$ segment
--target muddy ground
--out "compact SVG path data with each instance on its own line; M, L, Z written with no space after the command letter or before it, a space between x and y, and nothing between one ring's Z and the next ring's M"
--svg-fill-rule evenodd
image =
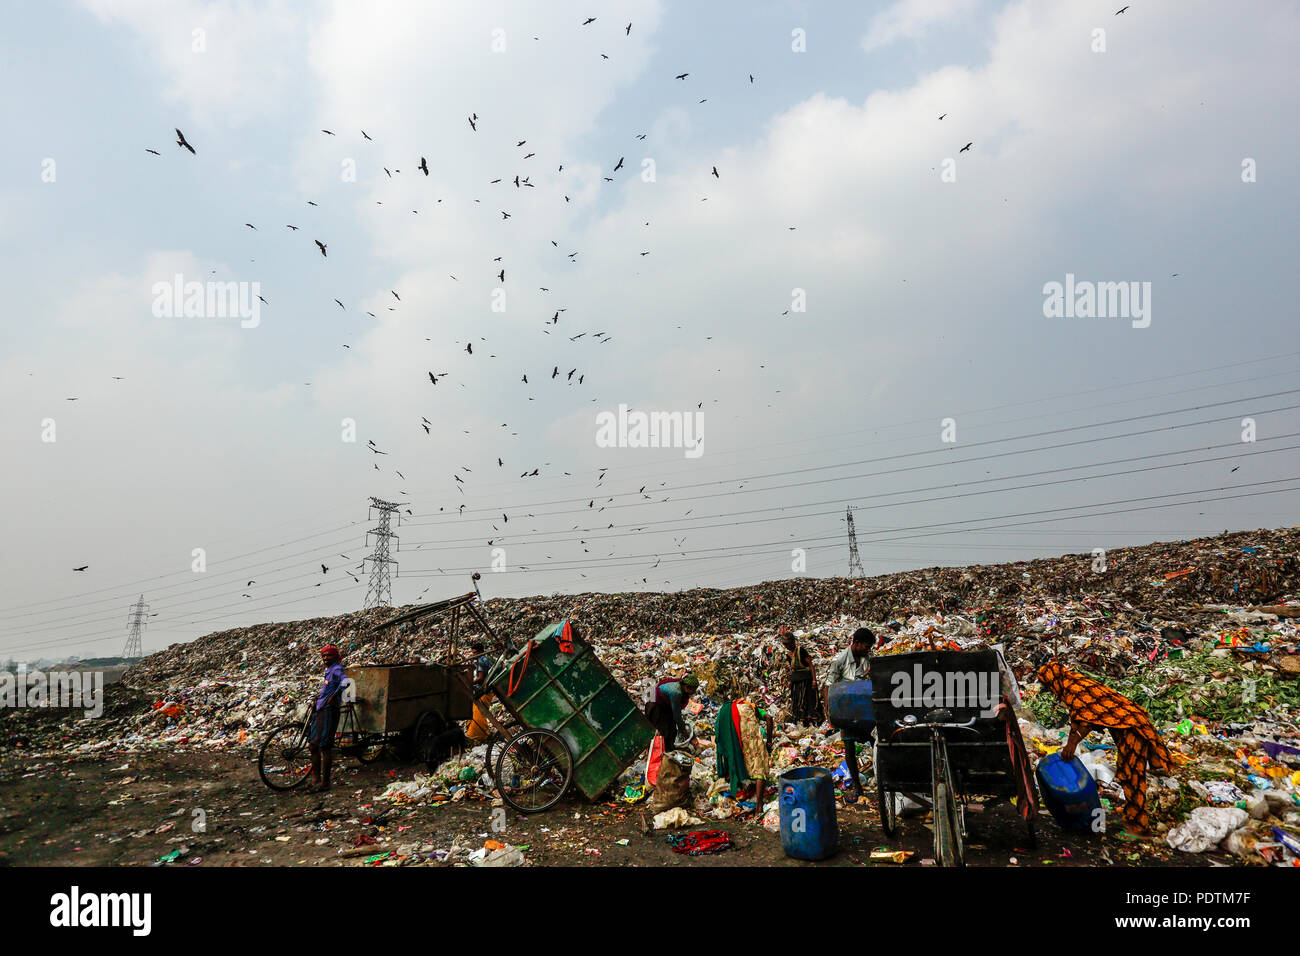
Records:
M18 749L0 750L0 866L145 866L180 850L171 866L361 866L369 855L416 843L424 849L480 848L490 839L521 846L529 865L632 866L679 865L706 866L917 866L932 855L932 838L924 817L907 819L895 840L883 837L874 798L839 808L840 852L832 859L816 864L788 859L777 835L752 822L707 820L699 829L715 828L731 833L736 849L713 856L690 858L671 852L664 831L646 831L651 814L642 807L568 799L547 813L530 816L507 813L504 832L491 832L492 804L484 798L432 805L396 806L376 798L390 781L413 777L414 767L385 760L366 766L340 757L331 794L273 793L259 781L254 755L243 751L156 751L75 757L39 756ZM1030 850L1023 825L1006 801L992 801L969 815L968 866L1170 866L1236 862L1226 854L1181 855L1159 841L1139 842L1113 831L1100 838L1061 832L1044 813L1038 822L1039 848ZM906 864L870 861L870 852L879 848L917 851Z

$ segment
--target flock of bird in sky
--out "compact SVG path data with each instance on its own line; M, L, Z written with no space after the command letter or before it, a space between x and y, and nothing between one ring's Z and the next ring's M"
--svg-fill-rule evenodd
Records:
M587 372L580 371L581 365L576 365L565 372L558 365L554 365L549 374L543 373L543 379L558 380L562 374L565 384L583 386ZM536 188L531 174L516 173L512 176L501 176L491 179L486 185L499 186L505 183L512 184L515 189ZM604 330L583 330L565 338L572 344L584 338L590 336L589 341L602 345L612 342L613 338ZM542 332L549 335L559 325L562 314L568 310L564 307L557 307L543 324ZM492 277L504 285L508 270L503 262L504 256L498 256L492 259ZM175 128L176 146L196 157L199 153L181 129ZM452 474L452 486L463 496L466 482L461 473L470 474L471 470L465 466L460 466L459 472ZM601 176L604 182L616 182L613 175L623 170L626 156L620 156L611 166L611 175ZM480 123L485 122L476 111L471 111L466 118L471 135L478 132ZM429 387L437 387L442 379L449 377L449 373L428 371ZM426 156L420 156L418 164L413 164L415 169L425 177L430 177L430 170ZM328 259L328 242L321 238L313 238L312 242L321 256ZM530 150L510 161L520 163L537 158L537 152ZM536 466L531 469L525 468L519 478L538 477L542 466ZM375 456L388 455L371 439L366 446ZM594 490L600 491L607 469L602 467L597 473ZM427 417L421 416L420 426L427 435L432 435L430 427L433 423ZM401 168L384 166L383 171L388 178L402 174ZM465 342L463 352L469 356L475 356L473 342ZM513 215L509 210L499 209L501 221L509 221ZM691 75L688 70L673 76L675 80L685 82ZM650 501L656 500L644 493L647 486L643 485L638 492L638 498ZM596 16L581 20L580 27L587 27L597 22ZM515 149L524 150L527 146L527 138L521 138L515 142ZM716 165L712 165L707 175L720 179L721 175ZM565 257L571 262L576 262L580 251L567 252ZM359 132L364 141L375 142L369 133L363 129ZM300 225L286 223L284 227L294 233L300 231ZM959 149L959 153L965 153L973 148L974 142L968 142ZM680 550L686 539L684 535L681 539L674 538L674 545ZM525 384L531 384L527 370L521 373L521 381ZM332 129L320 129L321 134L333 137L337 135ZM648 133L642 132L634 135L636 141L645 141ZM401 304L401 297L396 290L389 290L394 300ZM633 25L629 23L623 28L624 36L630 36ZM347 306L339 299L334 297L333 302L346 312ZM145 151L155 156L163 156L159 150L149 147ZM597 495L588 502L588 508L595 510ZM497 468L505 468L503 457L497 456ZM254 223L244 222L248 230L259 231ZM321 566L322 578L328 573L329 569L323 562ZM77 572L88 571L88 564L72 569ZM502 512L502 525L508 523L508 513ZM1128 5L1116 11L1116 17L1128 10ZM754 74L747 74L748 84L754 84ZM639 252L640 257L650 256L650 249ZM395 474L404 481L405 477L401 471L395 469ZM557 172L563 172L564 163L557 163ZM585 553L589 553L585 540L580 542ZM662 558L657 555L653 568L657 568ZM949 114L945 112L938 116L938 120L943 121ZM307 199L307 205L316 207L319 203ZM462 503L456 510L461 514L466 508ZM493 523L492 528L498 535L502 531ZM493 545L497 538L486 539L489 546ZM458 276L450 275L449 280L460 282ZM571 197L564 194L564 203L570 203ZM550 292L548 287L538 287L541 292ZM558 243L551 239L551 245L558 249ZM604 504L614 501L614 497L608 497ZM257 582L250 579L246 587L251 586ZM699 99L700 104L707 102L708 97ZM373 463L374 470L380 470L378 463ZM375 318L374 312L365 312L369 316ZM788 225L787 230L793 231L796 227ZM414 514L410 509L405 508L406 514ZM412 214L419 214L419 209L413 209ZM122 380L121 376L113 376L114 380ZM390 305L389 310L393 311L398 307ZM601 57L608 60L607 55L602 52ZM666 502L670 499L665 496L661 501ZM572 530L577 530L580 525L574 525ZM244 593L242 597L249 598L250 594ZM77 401L74 396L67 401ZM564 476L571 476L569 472L564 472ZM355 575L351 575L355 581L359 582ZM647 579L643 577L641 582L646 583ZM444 511L445 507L440 507L438 511ZM342 348L350 349L345 343ZM614 528L613 522L607 528ZM650 226L650 222L645 222L645 226ZM502 428L509 427L504 422ZM269 305L263 297L262 302ZM360 569L364 564L355 566ZM701 197L704 202L708 197ZM524 571L528 566L521 566ZM476 198L475 203L482 202ZM661 482L660 487L667 483Z

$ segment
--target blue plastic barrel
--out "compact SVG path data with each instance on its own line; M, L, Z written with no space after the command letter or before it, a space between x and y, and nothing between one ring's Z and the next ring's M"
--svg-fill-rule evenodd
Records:
M863 738L868 737L875 724L874 711L872 701L872 680L861 680L835 683L831 685L828 694L829 720L833 727L843 731L849 731Z
M1044 758L1037 765L1036 774L1043 802L1056 822L1062 829L1079 832L1102 832L1093 828L1103 818L1099 812L1101 804L1096 784L1087 768L1077 757L1066 763L1057 752Z
M803 767L790 770L778 777L780 834L783 849L788 857L806 860L821 860L835 854L838 842L838 827L831 771L818 767Z

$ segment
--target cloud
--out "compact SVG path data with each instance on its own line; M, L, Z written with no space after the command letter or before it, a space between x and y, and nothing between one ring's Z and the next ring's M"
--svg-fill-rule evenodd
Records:
M978 0L899 0L890 7L874 17L862 42L862 48L868 52L886 47L902 39L915 40L924 36L935 28L968 17L978 5Z

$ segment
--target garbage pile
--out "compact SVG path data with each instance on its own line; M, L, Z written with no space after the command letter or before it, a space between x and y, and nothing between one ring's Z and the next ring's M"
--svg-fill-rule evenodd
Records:
M787 628L808 651L819 674L860 625L878 634L877 655L931 649L1002 648L1023 689L1022 729L1032 757L1052 752L1063 744L1065 714L1053 697L1035 687L1032 663L1045 649L1072 668L1101 680L1145 708L1179 757L1179 771L1155 788L1153 805L1172 846L1190 853L1204 844L1256 860L1287 860L1300 809L1300 653L1300 528L1246 532L1028 562L904 572L867 579L792 579L724 590L702 589L665 594L591 593L491 600L485 606L496 631L519 640L566 616L578 622L600 658L635 700L644 700L657 680L691 671L703 682L693 715L695 758L687 817L775 823L774 807L719 786L713 737L717 705L743 694L773 720L768 741L772 775L800 765L833 768L841 788L848 785L841 740L828 725L804 726L791 720L784 676L774 664L778 629ZM254 748L263 735L310 699L319 681L318 647L337 644L350 664L443 659L448 638L446 619L430 618L379 631L374 627L410 609L379 608L346 615L226 630L149 656L128 670L103 718L16 728L23 714L5 714L0 741L20 737L27 748L74 753L179 746ZM393 782L381 798L396 803L494 798L478 751L469 751L430 774ZM1094 737L1095 750L1079 749L1105 794L1119 799L1108 741ZM617 801L646 799L644 764L630 769L613 793ZM1194 814L1201 809L1242 811L1237 813ZM1230 821L1234 826L1207 844Z

